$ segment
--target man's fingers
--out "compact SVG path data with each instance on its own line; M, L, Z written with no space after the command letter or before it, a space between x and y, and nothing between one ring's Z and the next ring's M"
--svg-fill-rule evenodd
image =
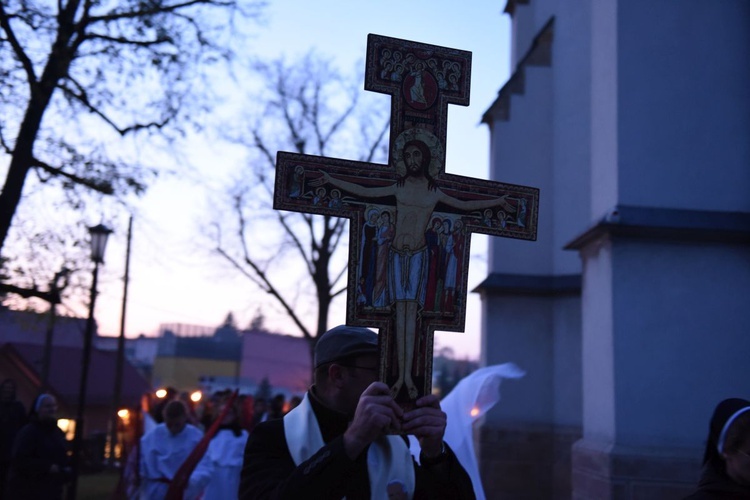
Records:
M421 398L416 401L416 407L431 407L439 409L440 407L440 401L438 397L432 393Z
M404 415L402 429L404 432L412 434L418 437L429 436L438 436L443 437L447 423L447 415L438 408L431 406L425 406L408 412ZM432 404L428 400L427 404Z
M386 406L395 412L396 416L400 418L403 414L403 410L393 399L390 394L390 388L385 384L381 382L374 382L368 386L362 394L360 400L369 403Z
M402 426L404 430L408 430L417 429L421 427L439 427L444 429L446 425L446 420L434 417L421 417L415 420L407 421L403 422Z
M422 408L418 408L405 413L403 417L405 421L410 421L415 420L424 416L439 418L443 420L447 420L447 415L443 411L438 408L430 407L424 407Z
M388 386L381 382L373 382L363 391L362 396L371 395L390 395L390 391Z

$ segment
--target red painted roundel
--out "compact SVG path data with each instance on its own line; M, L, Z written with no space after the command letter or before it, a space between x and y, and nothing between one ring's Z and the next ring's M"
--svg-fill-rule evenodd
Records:
M415 69L405 76L403 84L402 93L406 102L413 108L419 110L423 110L432 106L436 100L438 89L437 84L432 74L427 71L420 69Z

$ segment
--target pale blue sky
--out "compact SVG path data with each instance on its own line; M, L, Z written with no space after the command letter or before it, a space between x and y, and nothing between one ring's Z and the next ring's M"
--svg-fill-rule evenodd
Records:
M357 61L364 61L367 35L371 33L472 51L471 105L467 107L449 106L446 171L474 177L488 178L488 128L480 123L481 116L491 104L510 73L510 18L502 12L506 0L469 0L461 3L447 0L389 0L367 1L317 0L271 0L267 15L267 24L258 30L252 45L254 51L269 58L285 55L291 59L315 48L319 54L333 58L337 66L345 71L351 70ZM155 185L139 204L140 216L135 223L126 331L128 336L155 334L161 323L187 323L217 325L231 309L244 327L255 312L255 307L248 306L248 296L254 291L247 280L237 278L217 279L210 262L194 254L191 242L194 223L206 202L206 194L197 186L180 184L179 180L171 179ZM122 285L117 278L123 274L126 226L113 235L108 251L106 270L97 307L97 318L102 334L118 334ZM477 358L479 354L479 301L476 294L469 294L466 333L449 332L436 334L436 347L452 347L459 356ZM231 157L221 160L207 146L201 175L206 175L203 187L210 188L221 185L222 174L236 169ZM485 259L472 257L469 289L477 285L486 275ZM472 256L485 255L486 237L474 235L472 241ZM330 326L344 322L344 312L342 308L330 316Z

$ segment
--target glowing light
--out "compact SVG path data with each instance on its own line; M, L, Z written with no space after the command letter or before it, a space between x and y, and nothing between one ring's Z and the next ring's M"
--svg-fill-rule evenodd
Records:
M162 399L160 398L164 398L167 394L167 391L164 389L160 389L155 392L156 397Z
M120 409L117 413L118 416L123 419L127 418L129 415L129 410L127 409Z
M200 391L196 391L192 393L191 393L190 397L191 401L195 402L199 402L202 398L202 394Z
M480 411L481 410L477 407L473 407L470 412L471 417L475 417L479 415Z
M72 441L74 437L75 429L75 420L71 419L57 419L57 425L65 434L65 438L70 441Z

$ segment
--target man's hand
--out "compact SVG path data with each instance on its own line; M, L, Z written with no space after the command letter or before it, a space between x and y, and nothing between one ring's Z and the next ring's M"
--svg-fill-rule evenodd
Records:
M443 439L447 421L447 416L440 408L439 400L437 396L430 394L421 398L416 401L417 408L404 414L403 419L402 430L409 434L413 435L418 439L423 455L428 458L436 458L442 453Z
M397 403L391 398L388 386L381 382L373 382L361 395L351 424L344 434L344 445L348 456L353 460L358 456L376 439L383 434L386 429L392 428L397 430L401 428L400 420L403 415L403 411Z

